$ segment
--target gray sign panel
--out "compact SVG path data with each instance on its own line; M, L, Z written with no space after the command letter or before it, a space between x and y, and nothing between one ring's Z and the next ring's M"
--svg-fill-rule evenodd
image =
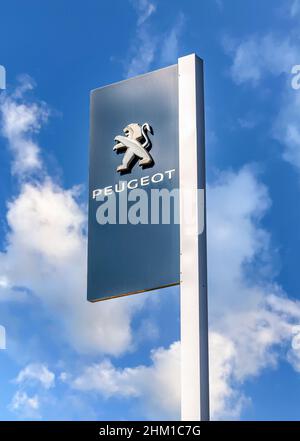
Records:
M94 90L91 94L89 197L88 252L88 300L95 301L154 289L179 283L179 225L171 218L171 224L151 224L149 204L149 224L139 223L134 225L129 222L120 224L118 202L116 206L116 223L100 224L97 218L98 210L103 201L97 200L96 196L104 193L108 195L104 200L115 196L117 203L121 193L116 193L116 189L123 189L122 181L125 186L142 188L150 198L151 189L178 189L178 66L174 65L154 72ZM141 135L142 129L145 136Z

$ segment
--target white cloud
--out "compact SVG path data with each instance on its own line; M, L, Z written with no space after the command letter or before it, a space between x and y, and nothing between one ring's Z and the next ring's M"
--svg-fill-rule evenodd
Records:
M19 373L14 382L20 385L29 384L40 384L43 388L48 389L55 386L55 374L51 371L50 371L46 365L39 363L33 363L28 365L23 369Z
M245 265L250 264L260 257L262 261L257 271L266 271L269 263L266 259L270 259L268 253L269 237L267 232L261 228L259 222L271 204L266 187L259 183L250 167L246 167L237 172L220 173L215 183L208 188L208 241L209 245L208 254L210 291L213 298L211 302L211 312L212 316L222 315L224 306L229 312L233 308L240 307L241 292L245 293L242 304L247 311L249 306L255 306L260 296L260 292L251 283L247 284L244 271Z
M64 190L48 179L41 184L31 183L24 184L18 197L10 203L7 215L9 230L6 249L0 255L0 270L7 278L11 286L26 287L35 296L40 299L50 317L56 317L61 328L59 333L60 337L67 341L80 352L104 352L119 354L131 346L131 317L146 297L136 297L129 300L125 298L99 304L92 304L86 301L86 239L83 228L85 221L85 213L76 200L76 189Z
M251 399L243 394L243 385L249 378L257 376L266 368L276 368L281 359L286 359L293 366L295 370L299 372L300 348L299 342L300 330L299 321L300 303L290 300L282 295L276 294L269 294L265 291L261 291L261 303L255 308L240 312L235 310L232 314L226 312L223 321L213 325L212 328L219 330L210 332L210 375L211 411L213 419L237 419L244 408Z
M87 367L71 384L73 388L84 391L96 391L107 398L115 396L128 398L133 397L139 399L139 405L143 406L149 418L179 418L180 389L179 378L180 364L180 347L179 342L175 342L168 349L160 348L152 351L151 356L152 364L148 366L143 365L132 368L116 368L109 360Z
M233 342L226 336L212 331L209 336L209 343L210 361L209 365L210 379L210 411L212 419L234 419L238 418L244 406L248 401L240 390L236 386L234 380L234 369L237 358L237 350Z
M262 370L268 367L275 368L281 356L289 360L297 360L298 350L293 347L294 338L299 332L297 324L299 320L300 304L288 299L280 287L271 282L274 275L269 233L261 227L261 220L271 205L266 187L259 182L253 169L246 167L235 173L222 173L217 180L208 190L208 244L209 292L211 363L211 409L213 418L236 418L247 403L247 397L243 396L242 385L247 379L259 375Z
M174 342L168 349L161 348L152 351L152 364L148 366L142 365L131 368L117 368L108 360L86 367L80 375L70 383L73 388L83 391L97 392L106 398L116 397L135 398L144 407L149 418L158 419L170 418L175 419L180 419L180 342ZM234 372L234 364L237 358L237 353L234 344L230 339L213 331L210 335L210 347L211 359L210 368L211 398L211 408L213 417L224 417L233 418L238 417L243 405L246 401L242 394L231 385Z
M40 405L39 399L37 395L32 396L28 396L26 392L21 391L17 391L13 397L9 406L9 409L18 414L20 418L39 418L39 414L38 412Z
M66 372L61 372L59 376L60 381L62 382L66 382L69 378L69 374Z
M267 293L262 291L262 297L266 296L256 309L232 314L227 313L225 319L219 326L215 326L218 331L210 336L211 352L210 366L211 382L211 394L212 414L213 418L219 419L239 417L240 413L249 400L243 393L243 383L250 378L259 375L264 368L276 368L280 360L284 359L291 363L295 370L299 372L300 348L299 342L300 330L299 321L300 303L281 296ZM219 343L216 347L214 339Z
M13 167L13 172L22 177L24 173L32 172L42 168L39 147L33 139L33 135L39 132L42 124L46 122L49 114L48 110L44 103L31 103L23 104L22 97L25 92L33 88L32 81L27 77L22 77L20 86L12 97L6 94L1 95L0 110L2 118L1 129L3 135L7 138L10 149L14 156Z

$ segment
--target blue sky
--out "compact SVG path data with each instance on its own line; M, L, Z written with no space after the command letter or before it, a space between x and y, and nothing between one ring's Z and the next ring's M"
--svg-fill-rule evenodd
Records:
M89 95L91 89L174 63L179 56L195 52L205 61L206 130L208 189L208 222L211 415L215 419L299 419L300 365L300 311L298 273L300 211L299 207L300 139L299 122L300 90L292 88L292 67L300 63L299 37L300 1L184 1L126 0L73 2L29 0L25 2L2 1L0 23L0 63L7 69L7 91L0 91L1 130L0 143L0 323L7 331L7 349L0 351L0 419L176 419L179 415L179 378L180 356L179 331L179 290L175 288L94 304L86 303L86 220Z

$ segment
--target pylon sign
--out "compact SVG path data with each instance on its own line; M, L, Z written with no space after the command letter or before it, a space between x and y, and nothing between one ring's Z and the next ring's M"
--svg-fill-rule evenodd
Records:
M176 65L112 85L94 90L91 96L91 128L89 204L88 263L88 300L95 301L160 288L180 283L181 378L181 419L190 421L209 420L207 280L205 169L204 114L203 61L193 54L179 59Z
M180 280L179 237L179 203L178 94L178 66L175 65L91 91L90 130L88 268L88 300L93 301L116 297L178 284Z

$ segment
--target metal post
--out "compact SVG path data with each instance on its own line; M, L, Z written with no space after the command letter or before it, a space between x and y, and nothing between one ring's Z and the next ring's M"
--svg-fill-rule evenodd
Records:
M179 140L180 196L180 260L181 282L180 286L181 340L181 419L193 421L209 420L209 386L208 363L208 329L207 306L207 266L206 233L205 188L205 154L204 121L203 70L203 61L193 54L178 59L179 87Z

